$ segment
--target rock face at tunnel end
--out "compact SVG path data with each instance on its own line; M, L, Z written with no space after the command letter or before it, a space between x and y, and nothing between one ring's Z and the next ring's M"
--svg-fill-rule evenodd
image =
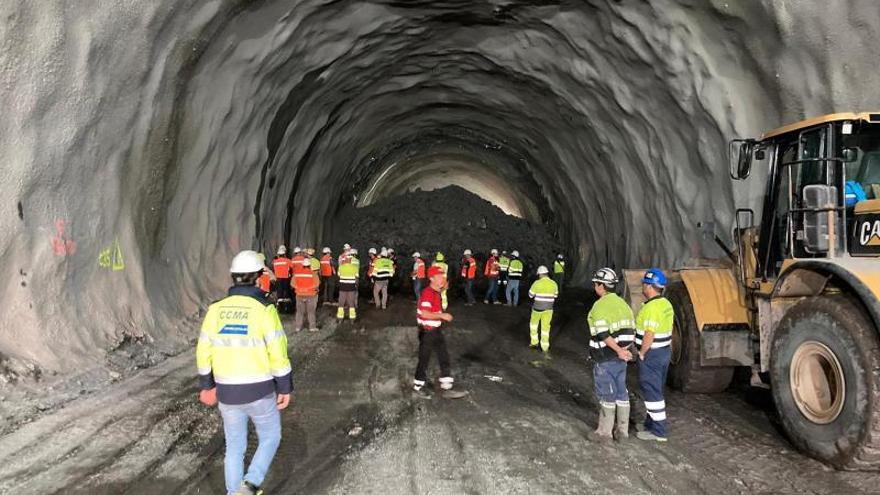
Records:
M720 255L695 225L712 221L724 232L730 226L734 205L746 206L760 196L761 173L741 188L733 188L726 174L726 142L808 115L876 106L876 55L867 42L880 30L880 7L872 2L737 2L680 0L568 2L435 1L285 2L122 1L89 8L65 2L5 2L0 7L4 26L0 56L3 169L0 184L4 204L0 222L0 301L0 355L17 369L34 363L51 370L69 370L100 362L109 348L132 337L180 349L193 335L183 319L223 292L228 261L239 248L266 249L280 238L321 244L330 237L334 216L370 189L396 195L431 153L456 154L458 175L480 177L482 187L502 187L559 236L565 250L581 260L574 279L584 280L589 266L612 263L676 265L691 257Z

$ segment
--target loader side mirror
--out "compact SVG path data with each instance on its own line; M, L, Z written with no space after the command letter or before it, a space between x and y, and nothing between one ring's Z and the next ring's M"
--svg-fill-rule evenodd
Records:
M804 218L802 236L799 236L803 242L804 251L813 254L825 253L829 251L830 241L830 216L828 212L832 212L837 205L837 188L833 186L821 185L808 185L803 188L803 194Z
M733 180L745 180L750 174L751 166L756 142L752 139L735 139L730 142L729 150L730 170L730 175Z

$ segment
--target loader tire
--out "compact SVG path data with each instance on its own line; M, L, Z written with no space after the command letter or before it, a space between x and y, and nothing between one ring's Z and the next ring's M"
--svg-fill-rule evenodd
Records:
M670 365L668 377L668 383L672 388L681 390L688 393L716 393L724 391L730 385L734 371L734 367L703 367L700 363L700 344L699 333L690 296L686 287L683 282L676 282L669 285L666 291L665 295L674 308L674 323L672 341L672 359Z
M790 309L780 322L773 336L770 365L771 386L780 421L791 442L803 452L838 469L860 470L880 468L880 342L874 325L859 302L847 296L825 296L808 297Z

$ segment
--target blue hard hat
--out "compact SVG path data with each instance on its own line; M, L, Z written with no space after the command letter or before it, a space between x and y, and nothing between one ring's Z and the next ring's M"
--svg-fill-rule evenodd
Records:
M646 284L661 288L665 287L667 283L667 279L665 275L662 270L656 268L652 268L646 271L641 281L644 284Z

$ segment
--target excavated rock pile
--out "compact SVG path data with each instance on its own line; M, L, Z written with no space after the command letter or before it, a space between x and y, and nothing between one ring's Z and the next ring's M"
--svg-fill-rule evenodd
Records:
M511 251L518 249L530 278L541 263L550 267L554 258L562 249L560 243L548 230L547 226L506 214L495 205L457 186L450 186L430 191L419 190L392 197L362 208L350 208L342 213L332 238L332 245L337 251L344 242L358 248L364 260L368 248L387 246L395 249L402 264L408 269L409 255L418 250L426 259L439 251L444 253L454 273L458 273L459 261L464 249L471 249L483 270L483 264L492 248Z

